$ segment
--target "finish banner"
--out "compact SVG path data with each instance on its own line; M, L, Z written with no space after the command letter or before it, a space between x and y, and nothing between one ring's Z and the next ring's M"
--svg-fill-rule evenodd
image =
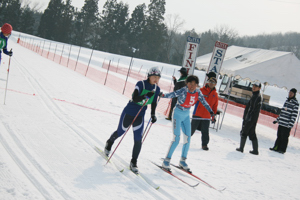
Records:
M189 36L188 35L187 41L185 53L183 58L183 62L182 67L184 67L186 68L189 75L193 74L194 72L194 71L196 60L197 55L200 43L200 38L196 38Z

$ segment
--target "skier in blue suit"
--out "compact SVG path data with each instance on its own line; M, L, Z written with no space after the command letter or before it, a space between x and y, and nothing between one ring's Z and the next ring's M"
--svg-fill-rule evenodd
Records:
M170 98L179 97L175 108L173 112L172 122L173 126L173 132L174 136L166 156L161 166L170 172L170 161L173 153L179 143L180 139L180 132L182 128L184 139L184 144L182 150L181 158L179 164L180 167L187 171L190 171L190 169L186 163L186 160L190 144L191 133L190 112L190 108L199 100L205 107L209 111L212 117L214 115L213 111L205 100L201 92L197 87L199 83L198 77L193 75L189 75L186 80L186 86L180 89L170 93L160 95L164 98Z
M139 81L136 85L133 93L132 98L122 112L117 130L113 133L107 141L106 145L104 150L106 155L109 156L112 146L115 140L126 132L127 128L132 124L134 135L134 145L132 154L132 158L130 164L130 168L133 172L138 173L137 160L141 149L142 143L142 137L144 126L144 117L147 105L151 104L151 122L154 123L157 121L155 114L157 103L157 98L160 93L160 87L157 85L161 76L161 73L158 67L153 67L149 69L148 76L147 80ZM136 115L137 115L141 108L141 111L134 122L133 121ZM143 105L148 98L148 101L142 109Z

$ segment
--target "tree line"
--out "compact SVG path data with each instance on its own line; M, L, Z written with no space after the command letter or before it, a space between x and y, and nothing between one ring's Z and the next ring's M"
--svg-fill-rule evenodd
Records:
M0 20L1 24L10 23L15 30L25 33L34 35L51 40L76 45L102 51L172 64L181 65L183 57L187 36L198 37L201 41L198 56L212 52L216 40L232 45L247 47L293 52L300 59L300 33L293 32L282 34L283 33L264 34L253 36L239 36L236 30L225 25L218 26L210 30L200 33L196 33L194 29L183 32L181 30L185 22L177 15L169 15L165 16L166 8L165 10L166 0L149 0L149 5L143 4L137 5L130 15L129 10L129 5L121 1L113 0L106 0L101 12L98 7L98 0L84 0L84 5L80 10L72 6L71 0L50 0L47 8L42 12L39 11L38 5L30 6L30 0L22 4L22 0L1 0L0 5Z

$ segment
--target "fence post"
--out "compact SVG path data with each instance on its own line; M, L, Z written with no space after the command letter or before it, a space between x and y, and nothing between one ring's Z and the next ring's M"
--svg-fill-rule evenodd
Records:
M105 62L106 58L104 58L104 60L102 64L102 69Z
M143 66L142 64L138 73L140 74L141 69Z
M49 50L48 48L47 60L50 52L51 44L53 42L50 41Z
M88 71L91 60L93 53L94 50L92 49L91 55L88 63L87 69L85 75L86 76Z
M67 67L68 67L70 55L71 53L72 46L71 44L70 49L67 63Z
M54 54L53 58L53 62L56 54L57 47L57 43L56 45Z
M81 49L81 46L80 46L77 58L75 67L74 71L76 71L76 69L79 57Z
M43 56L43 52L45 44L45 39L44 42L42 50L41 56Z
M119 62L120 58L119 57L118 61L116 73L117 73L118 69Z
M64 43L61 55L59 64L61 64L62 56L64 49L65 44Z
M111 61L110 59L109 63L106 76L105 80L104 85L106 85L106 82L109 70Z
M123 94L124 95L125 90L127 82L127 81L129 74L131 66L133 59L133 57L131 57L130 65L129 66L127 75L124 87L122 95Z

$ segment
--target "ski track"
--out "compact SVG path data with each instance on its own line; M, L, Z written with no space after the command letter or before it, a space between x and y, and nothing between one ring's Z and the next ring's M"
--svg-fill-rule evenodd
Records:
M5 148L11 157L19 167L21 170L32 183L45 198L46 199L72 199L61 189L63 188L58 188L57 184L55 182L30 154L28 153L26 149L22 144L12 129L10 129L9 125L3 122L1 117L0 119L1 119L2 124L1 125L5 128L7 132L6 137L0 136L1 143ZM48 185L47 190L43 185L43 183L41 183L35 178L35 174L27 166L26 168L27 161L25 164L24 158L26 158L35 168L49 183L59 194L55 194L55 192L50 190ZM11 144L11 142L7 142L5 138L9 138L9 134L11 136L13 141L20 151L16 152L18 150L13 150L13 148Z
M21 72L32 78L27 79L30 84L35 91L36 94L39 94L38 99L39 97L51 113L55 116L63 123L67 126L75 133L85 142L91 147L94 148L94 143L99 144L103 147L105 145L101 141L97 139L94 135L82 127L76 125L76 124L72 119L68 118L66 113L64 113L60 107L47 92L43 87L34 77L28 70L18 62L18 68ZM162 189L156 190L160 193L156 193L155 189L150 186L150 185L127 169L125 169L123 173L125 177L129 179L139 187L142 189L155 199L164 199L163 196L169 198L175 198L170 194ZM32 161L36 166L39 170L54 188L60 193L63 198L68 199L72 199L50 176L47 176L47 172L41 168L36 161L32 160ZM124 164L125 160L123 162L124 166L129 165L129 163ZM22 149L26 152L26 147ZM120 156L116 158L120 161ZM30 157L29 153L27 153L27 156ZM22 143L18 142L20 145Z

